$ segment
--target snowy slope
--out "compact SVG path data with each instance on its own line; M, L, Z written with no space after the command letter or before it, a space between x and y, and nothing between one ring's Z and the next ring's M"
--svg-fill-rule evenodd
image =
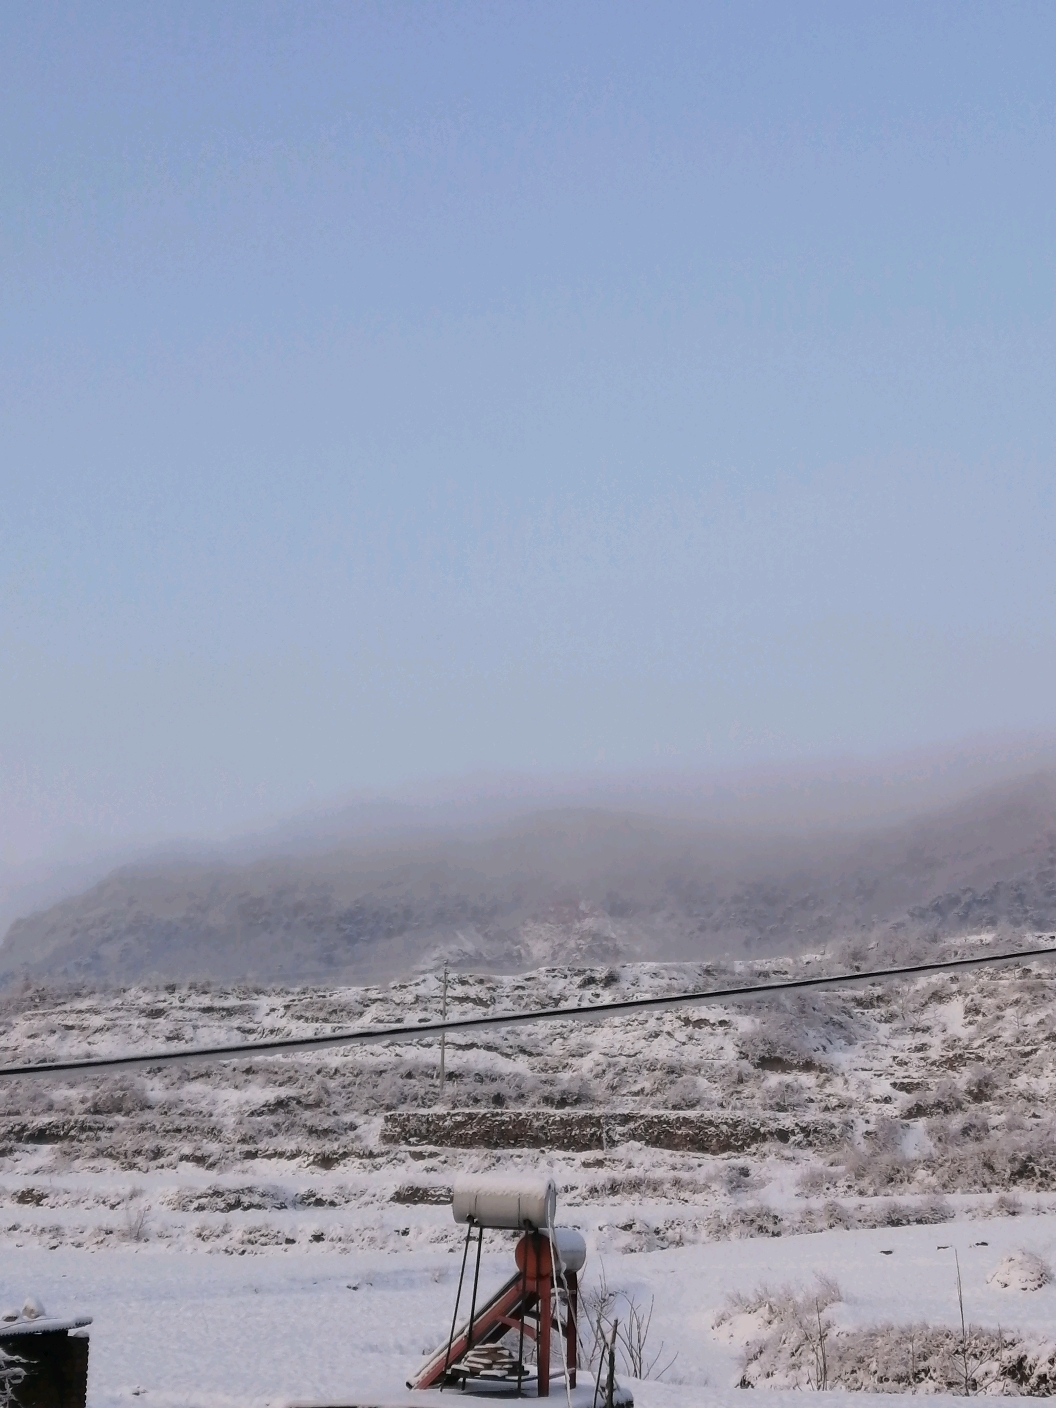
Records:
M1039 772L919 818L865 831L850 826L817 834L802 813L784 834L685 820L571 808L540 813L466 832L390 836L255 859L157 859L120 868L84 893L14 922L0 948L0 975L110 981L213 979L293 982L368 981L434 967L446 956L459 966L507 972L565 961L580 964L647 960L698 960L730 954L799 950L873 932L947 936L1004 924L1022 930L1056 927L1056 774Z
M767 1339L771 1383L793 1381L805 1362L771 1342L789 1329L759 1311L759 1287L794 1287L807 1302L824 1274L841 1292L824 1313L830 1349L885 1321L958 1327L954 1247L960 1256L967 1316L1042 1361L1056 1303L1052 1281L1031 1292L986 1281L1014 1251L1056 1261L1056 1153L1050 1113L1056 1050L1056 987L1051 969L1039 964L818 994L809 1001L722 1005L597 1024L559 1024L449 1042L446 1100L438 1101L436 1046L411 1042L317 1056L151 1070L136 1078L5 1084L0 1094L0 1302L37 1294L50 1309L94 1312L91 1403L237 1404L307 1398L349 1401L350 1384L390 1403L419 1356L446 1328L460 1240L445 1201L458 1169L550 1165L559 1184L562 1219L583 1229L591 1249L589 1281L655 1304L652 1343L678 1355L664 1382L639 1387L638 1402L677 1405L733 1399L752 1344ZM5 1060L339 1028L436 1014L439 988L435 975L378 989L131 988L120 993L24 991L7 1000L0 1050ZM655 964L452 979L449 1010L458 1013L654 992L728 980L731 971ZM818 970L817 959L735 965L743 980ZM493 1233L485 1274L496 1282L509 1266L509 1239ZM895 1334L882 1342L896 1359L909 1342Z

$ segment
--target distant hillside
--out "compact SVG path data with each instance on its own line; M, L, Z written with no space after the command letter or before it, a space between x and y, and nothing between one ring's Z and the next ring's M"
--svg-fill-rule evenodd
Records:
M985 792L933 815L868 833L764 836L695 823L587 810L551 811L462 837L436 834L243 863L171 861L123 867L83 894L13 923L0 950L0 977L35 976L125 982L143 979L370 980L441 962L510 971L552 962L604 963L622 959L696 959L727 953L791 952L879 929L946 935L1007 926L1027 930L1056 928L1056 775L1044 773Z

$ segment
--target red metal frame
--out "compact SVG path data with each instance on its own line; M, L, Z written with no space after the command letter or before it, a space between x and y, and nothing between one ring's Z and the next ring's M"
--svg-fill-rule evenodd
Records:
M532 1231L523 1237L517 1248L518 1272L472 1315L472 1321L465 1324L428 1359L411 1386L417 1389L435 1388L441 1385L449 1370L466 1352L470 1345L497 1343L512 1329L537 1342L537 1397L549 1397L551 1332L562 1328L554 1313L554 1288L549 1240L545 1234ZM564 1353L571 1386L576 1384L577 1349L578 1284L575 1272L564 1275L568 1292Z

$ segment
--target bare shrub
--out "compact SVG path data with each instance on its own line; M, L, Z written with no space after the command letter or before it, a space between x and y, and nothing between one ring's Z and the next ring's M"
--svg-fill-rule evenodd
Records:
M983 1328L964 1321L962 1294L958 1293L959 1324L953 1328L919 1322L900 1325L889 1323L852 1330L835 1328L825 1310L841 1298L836 1284L821 1279L814 1290L760 1288L752 1293L731 1295L716 1322L717 1328L744 1314L752 1318L742 1360L741 1388L821 1389L852 1391L1050 1396L1056 1393L1056 1343L1043 1335L1027 1336Z
M802 1108L808 1102L808 1093L802 1081L786 1078L777 1080L764 1088L763 1097L766 1107L780 1111L790 1111Z
M200 1222L192 1230L195 1238L204 1243L224 1241L231 1235L232 1227L230 1222L225 1219L221 1224Z
M788 1013L783 1011L764 1011L759 1014L755 1028L741 1034L738 1040L740 1054L752 1066L758 1069L782 1072L817 1069L825 1065L819 1050L820 1042L812 1041L811 1034Z
M963 1108L964 1100L961 1092L952 1080L942 1079L933 1087L908 1098L902 1107L901 1114L904 1119L911 1119L953 1113Z
M807 1168L799 1176L797 1180L797 1191L801 1196L810 1197L816 1197L824 1192L831 1182L831 1174L826 1170L815 1165Z
M859 1390L876 1392L915 1391L970 1393L982 1390L1000 1376L1002 1354L1014 1345L1012 1338L963 1324L959 1330L918 1324L900 1326L888 1324L859 1330L835 1330L826 1310L842 1298L836 1283L820 1277L814 1290L800 1291L787 1287L774 1291L764 1286L752 1294L731 1296L717 1326L742 1313L754 1318L756 1331L744 1347L740 1387Z
M165 1198L166 1204L175 1210L185 1212L204 1212L227 1213L234 1211L253 1211L286 1209L290 1203L289 1195L280 1189L252 1186L229 1187L221 1184L212 1184L205 1188L185 1188L177 1190Z
M583 1077L574 1076L560 1079L551 1086L543 1088L540 1093L540 1102L543 1106L556 1109L575 1108L595 1104L595 1093L591 1082Z
M962 1330L919 1323L901 1326L891 1324L838 1334L829 1345L830 1387L875 1392L905 1391L968 1394L985 1391L1002 1377L998 1370L1002 1346L1013 1344L1011 1338L970 1325Z
M761 1333L751 1336L744 1352L740 1388L753 1388L759 1386L823 1389L834 1386L829 1365L832 1322L826 1311L843 1298L838 1283L827 1277L819 1276L814 1290L799 1292L789 1287L774 1290L765 1286L748 1295L735 1293L727 1298L727 1309L716 1319L717 1328L739 1314L752 1317Z
M627 1373L635 1379L661 1379L673 1366L678 1353L666 1354L664 1340L657 1345L650 1344L650 1334L655 1298L651 1297L646 1308L628 1293L624 1291L625 1313L622 1324L613 1324Z
M91 1115L138 1115L140 1111L148 1110L150 1103L140 1080L129 1080L125 1077L116 1077L112 1080L101 1080L87 1095L86 1110Z
M698 1202L709 1192L708 1184L697 1179L684 1176L631 1172L611 1174L585 1185L569 1185L564 1191L574 1192L581 1203L598 1202L621 1202L634 1197L647 1197L665 1201Z
M892 1199L883 1201L876 1210L876 1223L860 1223L860 1225L895 1226L937 1224L953 1220L954 1212L942 1198L932 1197L913 1202L909 1202Z
M701 1103L700 1080L695 1076L686 1075L676 1080L661 1097L661 1103L667 1108L674 1110L686 1110L698 1108Z
M965 1141L963 1125L928 1130L936 1147L935 1163L944 1187L951 1191L993 1191L1012 1188L1034 1191L1056 1190L1056 1147L1051 1126L1045 1125L1018 1133L1006 1130L987 1131L985 1136L979 1131L976 1139Z
M89 1092L86 1105L87 1112L96 1115L135 1115L149 1108L150 1103L141 1082L119 1077L101 1081Z
M835 1228L849 1229L857 1225L855 1217L841 1204L833 1200L828 1200L823 1205L820 1211L820 1221L822 1229L829 1230Z
M989 1210L989 1216L1017 1216L1022 1214L1023 1210L1022 1201L1014 1195L1000 1194L993 1200Z
M14 1116L41 1115L51 1113L56 1107L54 1096L44 1083L32 1080L20 1081L4 1082L4 1087L0 1092L0 1114Z
M602 1263L598 1280L581 1288L579 1298L580 1311L577 1328L581 1355L586 1366L593 1370L600 1360L607 1342L606 1331L613 1318L613 1308L620 1293L608 1286L604 1267Z
M901 1189L914 1182L916 1170L915 1162L897 1153L875 1154L852 1147L844 1151L843 1177L835 1181L844 1184L856 1192L875 1196L897 1189Z
M137 1243L149 1240L149 1223L151 1210L149 1205L142 1203L134 1203L125 1209L124 1223L122 1230L122 1238L127 1241Z
M791 1230L780 1213L766 1204L752 1204L744 1207L737 1207L727 1214L712 1214L705 1223L710 1236L716 1240L749 1238L762 1236L779 1237Z
M629 1291L608 1287L603 1265L598 1281L581 1291L579 1324L581 1353L586 1366L593 1371L603 1365L608 1347L613 1343L618 1351L623 1372L636 1379L660 1379L672 1368L678 1353L667 1353L664 1340L656 1344L651 1334L654 1298L644 1305Z
M936 1192L1056 1191L1056 1139L1048 1121L1023 1129L1005 1127L992 1130L970 1115L960 1120L935 1119L926 1127L935 1150L926 1158L911 1158L895 1152L875 1152L846 1146L833 1157L836 1164L842 1163L842 1174L834 1174L833 1183L847 1190L875 1196L900 1189L929 1189Z
M997 1079L992 1069L986 1066L976 1065L969 1070L962 1081L962 1090L965 1097L970 1101L977 1103L990 1100L996 1092L997 1086Z

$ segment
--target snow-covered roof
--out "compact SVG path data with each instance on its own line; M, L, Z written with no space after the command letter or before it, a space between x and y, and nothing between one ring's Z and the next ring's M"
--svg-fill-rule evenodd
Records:
M28 1334L63 1331L85 1327L92 1323L92 1316L81 1316L58 1317L48 1316L28 1318L20 1316L17 1320L0 1322L0 1339Z

